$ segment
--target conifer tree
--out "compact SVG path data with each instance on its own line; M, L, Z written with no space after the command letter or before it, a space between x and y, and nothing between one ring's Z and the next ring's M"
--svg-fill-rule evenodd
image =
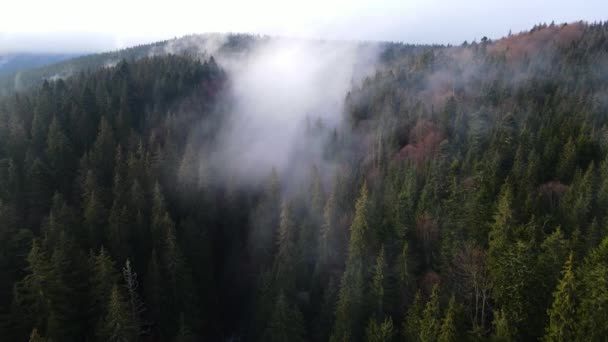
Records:
M361 192L355 206L355 216L351 227L350 238L346 268L343 274L341 283L336 311L336 319L334 325L333 332L330 340L335 342L353 339L357 339L357 336L361 336L360 327L363 313L364 269L364 262L368 230L368 216L369 206L367 185L365 184L361 187Z
M604 238L601 244L595 249L591 251L584 261L578 273L580 275L580 289L576 286L578 296L574 299L578 299L578 305L576 309L577 325L577 332L576 339L580 340L595 341L603 340L608 334L608 328L605 323L608 318L608 270L605 265L608 261L608 238ZM571 284L565 289L569 291ZM563 329L568 329L566 324ZM576 278L574 282L579 282Z
M455 342L459 340L458 335L457 319L458 319L457 305L454 296L452 296L449 305L442 322L437 342Z
M106 208L104 205L102 198L102 192L97 183L96 178L92 171L88 171L85 181L83 191L83 207L84 225L88 235L88 241L91 247L97 248L103 243L105 226L107 221L106 214Z
M280 221L280 205L281 207L280 185L278 175L274 168L270 175L260 200L253 212L252 232L249 241L249 247L252 252L252 256L261 269L263 269L271 264L272 260L269 256L272 256L274 250L276 233L279 227Z
M495 312L494 320L492 324L493 328L492 340L496 342L509 342L513 340L513 333L505 315L502 310L500 310Z
M48 319L51 309L49 304L51 299L48 295L47 290L53 286L52 282L54 277L52 267L49 262L47 254L42 248L38 240L34 238L31 249L27 257L27 274L24 279L19 282L15 285L12 312L13 318L18 326L26 329L26 332L33 327L39 327L42 329L46 329Z
M135 341L137 337L137 327L130 314L128 306L119 290L118 286L114 285L111 290L107 307L107 313L105 314L99 335L102 340L110 342L128 342Z
M161 324L164 318L163 313L165 313L163 300L164 288L164 280L162 275L156 250L154 248L149 258L149 262L147 266L146 275L144 283L144 291L145 301L148 307L147 313L151 324L155 324L157 325Z
M130 260L128 258L122 270L123 279L125 284L124 286L127 294L127 303L138 337L143 332L142 315L145 310L144 304L140 298L138 291L139 285L137 274L132 268Z
M296 308L289 305L285 296L281 291L278 296L270 319L262 340L272 342L293 341L297 342L304 341L304 323L300 311Z
M74 165L73 152L69 141L64 133L56 116L54 116L49 128L46 144L46 153L49 163L50 172L54 181L58 186L59 190L65 194L70 194L70 184L72 180L72 176Z
M315 268L315 273L321 283L323 283L327 278L328 269L335 264L340 254L340 246L338 246L337 223L337 211L335 197L333 191L329 196L325 205L323 213L323 221L319 235L317 264Z
M92 280L91 278L92 289L91 298L92 302L93 318L98 321L100 319L106 314L108 301L113 287L119 279L119 275L114 265L114 262L103 247L102 247L97 255L93 255L90 257L90 261L92 272Z
M368 323L365 334L365 342L388 342L392 341L395 334L391 317L387 317L385 320L379 323L375 318L371 318Z
M186 321L183 313L180 314L180 315L178 331L174 339L172 340L175 342L193 342L197 340L195 335L192 332Z
M274 277L277 289L284 291L289 294L295 290L295 272L294 267L296 263L294 246L295 234L295 228L289 203L284 202L281 210L279 232L277 242L278 248L273 268Z
M416 294L413 302L408 309L402 329L405 340L410 341L420 341L421 323L423 316L424 306L422 300L422 296L420 290Z
M419 338L421 342L432 342L436 341L439 336L440 328L441 325L440 318L439 287L436 284L433 288L431 295L422 314L422 318L419 323L420 325L420 331Z
M39 331L35 328L34 328L31 333L29 338L29 342L47 342L47 339L42 337L38 332Z
M573 270L573 254L571 253L563 268L562 277L553 295L554 299L552 306L548 311L549 319L549 324L546 330L545 341L571 341L575 339L576 327L576 287L575 276Z
M116 147L116 142L112 128L106 117L102 117L99 125L97 137L91 151L90 156L91 164L95 170L99 181L101 185L109 187L111 185L114 168L114 164Z
M372 279L370 289L370 302L371 306L372 314L380 320L384 315L385 288L386 278L386 265L384 247L383 245L376 259L376 263L374 266L372 273Z

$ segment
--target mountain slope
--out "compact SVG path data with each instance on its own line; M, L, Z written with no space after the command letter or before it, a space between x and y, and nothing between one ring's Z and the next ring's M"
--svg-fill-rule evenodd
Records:
M79 56L76 54L8 54L0 56L0 76L27 69L36 68L51 64L54 64L63 60L70 59Z
M390 341L394 339L467 341L492 340L547 340L600 341L608 338L608 269L608 23L564 25L539 25L531 30L493 41L488 39L459 46L380 45L376 58L356 58L371 51L333 42L294 44L276 41L246 45L220 44L237 52L221 63L190 48L206 44L157 45L163 52L144 57L153 47L134 48L133 58L100 68L107 55L81 59L98 69L61 80L47 81L0 102L0 336L17 341L43 337L57 341L107 340Z

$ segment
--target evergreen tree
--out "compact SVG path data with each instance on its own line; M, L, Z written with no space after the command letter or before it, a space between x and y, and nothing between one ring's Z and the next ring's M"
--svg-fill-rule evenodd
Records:
M291 212L290 205L285 202L282 206L280 220L279 232L277 242L278 248L273 268L273 271L275 279L276 287L288 293L292 293L295 289L295 273L294 267L296 264L294 245L295 241L295 229L293 220L291 216Z
M459 340L458 336L459 333L457 325L458 314L457 311L457 305L454 296L452 296L449 305L442 322L437 341L440 342L454 342Z
M591 251L584 261L579 272L580 276L580 291L577 285L576 287L578 295L573 299L578 299L578 307L576 308L577 326L577 340L596 341L602 341L608 334L608 328L604 323L608 318L608 309L606 305L608 304L608 270L605 266L608 259L608 238L605 238L602 242L599 247ZM564 321L563 330L565 335L567 327L567 322L568 316L565 316ZM563 291L570 291L573 285L567 285ZM563 315L571 315L573 313L565 311ZM566 307L563 310L571 310Z
M50 125L46 142L46 153L49 163L50 172L55 183L62 192L66 195L70 193L70 185L73 177L74 165L73 152L70 143L61 126L56 116L55 116Z
M92 316L96 325L99 321L107 312L107 305L111 294L112 288L119 279L119 275L115 268L114 263L103 247L102 247L97 255L93 255L90 257L90 261L92 272L92 277L91 281L92 287L91 291L92 311Z
M420 328L419 338L421 342L428 342L437 341L440 334L440 328L441 326L440 317L439 288L437 284L433 288L432 293L430 297L422 314L422 318L419 322Z
M149 259L149 261L146 272L146 277L144 283L144 293L145 301L149 309L147 312L152 325L159 325L163 322L165 310L164 311L163 298L164 289L163 282L163 276L161 273L157 252L153 249Z
M285 296L281 291L278 296L270 319L263 338L264 341L274 342L285 341L304 341L304 325L302 317L297 307L290 307Z
M373 318L371 318L366 329L365 342L389 342L393 340L395 333L393 326L392 319L386 318L383 322L379 323Z
M546 330L545 341L570 341L575 339L576 325L576 289L575 276L573 270L573 254L571 253L562 271L563 276L558 285L556 290L553 295L554 299L552 307L548 310L549 320L549 324Z
M421 322L423 317L424 306L422 302L422 296L420 290L416 294L413 302L408 309L402 329L405 340L410 341L420 341L421 326Z
M370 289L370 299L371 308L373 315L379 318L382 318L384 314L385 286L386 278L385 280L386 267L384 247L382 247L376 259L376 263L372 272L372 279Z
M494 320L492 324L493 328L492 340L498 342L508 342L513 340L513 333L511 328L504 313L500 310L495 312Z
M363 311L364 271L364 262L366 246L366 238L369 230L368 223L368 216L369 206L367 185L363 184L360 195L356 202L355 217L351 227L350 238L346 268L343 274L341 283L336 311L336 319L334 325L333 332L330 341L341 341L355 339L361 335L360 328Z
M135 341L137 337L137 327L130 314L128 306L119 290L118 285L113 285L107 306L107 314L105 315L99 336L103 341L120 342L126 342Z
M114 168L114 160L116 148L116 142L112 127L106 118L102 117L99 125L97 137L90 154L91 165L93 166L99 181L101 185L109 187L111 185Z
M30 337L29 338L29 342L45 342L48 340L39 335L37 328L34 328L31 333Z
M132 268L130 260L127 260L122 270L123 279L125 284L124 286L127 294L127 303L131 318L132 318L137 335L140 335L143 331L143 325L141 317L145 309L144 304L140 298L138 291L139 283L138 284L137 274Z
M192 342L196 341L196 337L192 332L185 321L184 315L183 312L180 316L178 332L173 341L176 342Z

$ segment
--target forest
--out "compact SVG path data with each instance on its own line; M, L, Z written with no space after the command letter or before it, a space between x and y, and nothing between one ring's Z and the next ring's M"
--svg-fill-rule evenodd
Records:
M233 77L243 55L274 38L239 35L231 36L215 54L180 49L151 54L146 46L110 54L121 60L108 66L102 55L78 58L75 63L87 64L66 78L32 78L27 89L6 91L0 99L0 341L278 341L385 342L408 341L608 341L608 22L564 24L538 24L530 30L493 40L487 38L458 45L377 44L371 68L349 81L331 120L308 112L302 121L292 120L297 146L288 150L288 161L275 165L270 161L254 169L249 162L258 135L237 130L245 138L232 148L225 148L225 127L255 129L236 111L255 111L255 106L234 96L255 87L257 78L289 83L288 75L253 73L244 84ZM31 73L49 75L56 66ZM341 50L341 43L324 42ZM310 71L299 64L298 73ZM364 44L355 55L371 47Z

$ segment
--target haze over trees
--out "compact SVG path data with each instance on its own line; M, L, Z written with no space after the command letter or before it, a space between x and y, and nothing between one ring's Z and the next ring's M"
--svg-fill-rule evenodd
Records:
M376 56L365 63L353 59L352 67L367 70L354 73L340 101L318 101L295 122L287 162L275 166L276 156L252 159L254 164L238 163L255 151L253 138L226 149L226 128L257 127L238 123L252 118L235 114L252 103L234 95L245 91L235 73L248 54L272 38L237 36L222 41L216 56L183 47L123 59L110 66L90 58L91 66L55 82L33 75L29 89L0 97L0 340L13 341L189 341L218 340L269 341L605 341L608 337L608 40L608 22L537 25L532 30L493 41L487 39L458 46L416 46L379 43ZM253 74L261 80L279 80L286 75ZM313 110L340 110L331 117ZM249 139L257 135L236 131ZM285 114L296 108L284 105Z

